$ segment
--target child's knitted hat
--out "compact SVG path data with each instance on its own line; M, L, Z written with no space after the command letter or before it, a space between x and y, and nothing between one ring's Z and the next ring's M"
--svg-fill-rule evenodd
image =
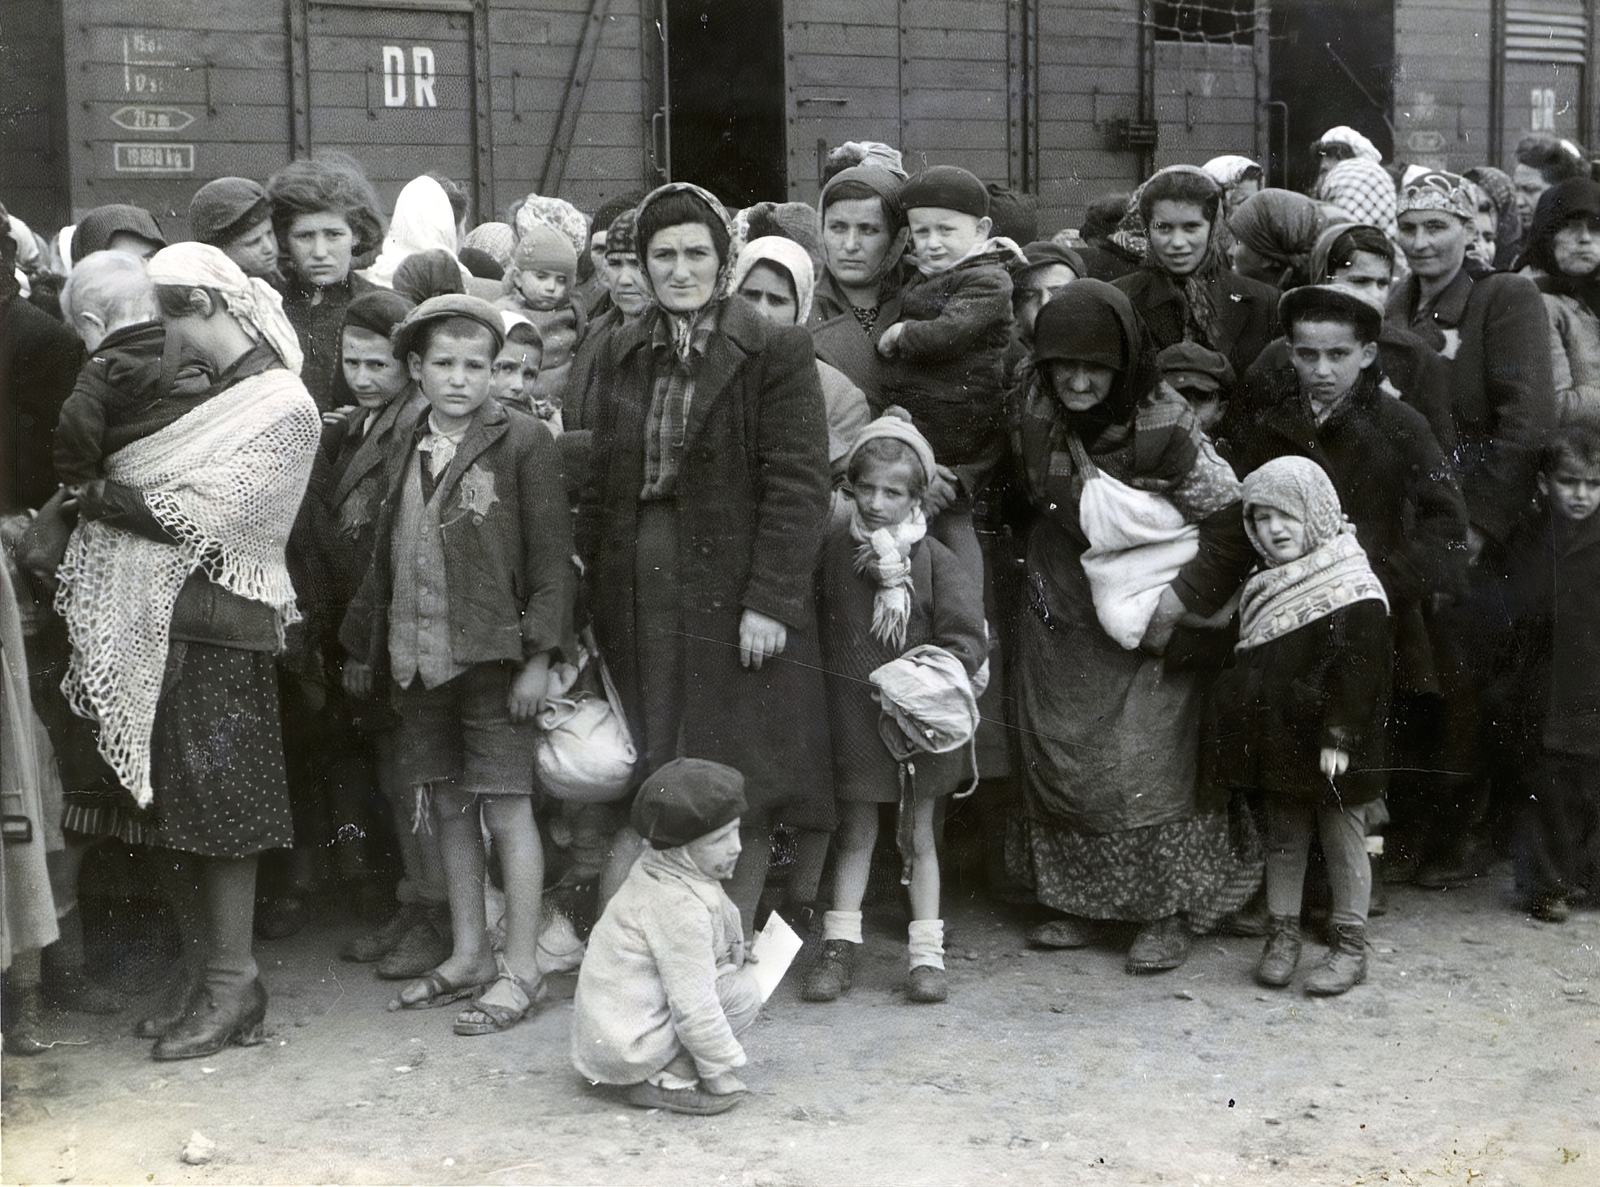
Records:
M569 238L545 223L534 223L520 236L512 257L514 266L521 270L543 270L566 273L571 280L577 268L577 256Z
M632 812L632 827L657 850L679 847L720 829L741 816L748 809L744 793L744 776L732 766L704 759L682 758L665 763L646 779L638 792Z
M976 218L988 217L990 210L990 194L982 181L969 171L956 166L932 166L912 176L901 188L898 195L901 207L908 211L915 208L943 208L971 215Z
M862 429L851 446L844 464L847 472L862 447L871 440L885 438L896 440L908 445L915 453L923 469L925 481L932 482L937 472L934 451L924 435L915 427L908 412L897 406L891 406L878 418Z

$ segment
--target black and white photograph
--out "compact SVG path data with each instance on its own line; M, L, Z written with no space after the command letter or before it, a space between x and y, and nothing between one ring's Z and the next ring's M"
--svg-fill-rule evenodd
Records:
M0 1183L1132 1187L1589 1187L1600 1182L1600 0L0 0Z

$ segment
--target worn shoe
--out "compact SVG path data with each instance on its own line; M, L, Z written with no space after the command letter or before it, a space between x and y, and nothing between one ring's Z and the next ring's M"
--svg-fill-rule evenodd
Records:
M342 960L357 963L375 963L394 950L405 936L424 914L423 905L415 903L406 903L401 905L381 927L352 939L342 947L340 954Z
M310 902L300 893L289 893L274 898L257 900L254 922L254 934L261 939L273 940L291 937L299 932L310 919Z
M824 941L822 953L807 972L802 985L801 996L804 1001L825 1002L834 1001L852 986L857 944L842 940Z
M1047 921L1030 930L1025 939L1030 947L1048 949L1074 949L1089 946L1096 936L1093 926L1088 920L1069 915Z
M678 1089L666 1089L646 1082L629 1087L624 1097L631 1105L647 1109L656 1108L689 1115L716 1115L732 1109L746 1095L741 1092L719 1095L697 1087Z
M910 1002L923 1003L935 1003L944 1002L948 996L948 988L946 971L929 965L920 965L910 970L907 983L907 995Z
M1281 988L1289 984L1297 967L1302 949L1300 922L1298 918L1287 916L1273 916L1270 937L1256 966L1254 974L1256 982L1270 988Z
M1304 990L1309 994L1319 996L1332 996L1344 993L1364 980L1367 973L1366 928L1358 925L1340 925L1334 928L1333 942L1324 961L1307 976Z
M421 976L442 964L452 953L452 933L447 914L443 908L424 907L421 914L404 934L394 948L382 957L377 964L376 974L379 978L391 980L407 980Z
M1181 916L1173 915L1146 925L1136 936L1128 952L1125 968L1130 975L1169 971L1181 966L1187 958L1191 944L1191 936Z
M12 985L10 977L4 977L0 995L0 1027L3 1031L3 1052L12 1056L31 1056L46 1053L54 1045L45 1039L41 1019L43 1004L39 984L20 987Z
M1273 934L1273 919L1268 911L1263 897L1258 895L1243 907L1224 917L1218 925L1217 932L1226 935L1248 937L1268 936Z
M197 996L182 1021L159 1038L152 1050L152 1058L158 1060L176 1060L209 1056L229 1045L254 1046L264 1042L263 1025L268 996L258 978L239 991L220 992L208 986Z
M1551 895L1539 899L1533 905L1530 912L1534 918L1550 923L1563 923L1569 919L1572 910L1567 900L1559 895Z

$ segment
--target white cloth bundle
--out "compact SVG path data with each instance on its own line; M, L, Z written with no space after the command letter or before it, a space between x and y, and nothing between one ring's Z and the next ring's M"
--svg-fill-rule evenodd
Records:
M1137 648L1154 614L1163 591L1198 552L1199 532L1169 500L1158 494L1135 489L1099 469L1086 478L1079 508L1079 524L1091 544L1081 557L1099 622L1109 637L1128 650Z

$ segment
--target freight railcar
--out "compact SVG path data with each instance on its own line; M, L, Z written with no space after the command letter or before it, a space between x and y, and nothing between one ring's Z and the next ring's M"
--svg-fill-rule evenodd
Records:
M1131 186L1159 165L1234 151L1266 160L1273 184L1304 185L1308 143L1331 124L1355 125L1393 157L1453 168L1506 160L1521 133L1545 129L1588 143L1597 129L1591 71L1597 23L1589 0L640 0L9 0L0 11L0 135L0 199L41 227L62 224L101 202L130 201L153 209L172 236L185 234L188 196L207 179L232 173L263 178L289 159L331 148L356 154L389 200L408 177L434 168L463 181L484 218L530 190L559 194L587 207L670 177L701 181L733 201L815 198L824 147L848 139L878 139L901 146L912 168L928 160L963 164L985 178L1037 195L1044 228L1074 223L1091 196Z

